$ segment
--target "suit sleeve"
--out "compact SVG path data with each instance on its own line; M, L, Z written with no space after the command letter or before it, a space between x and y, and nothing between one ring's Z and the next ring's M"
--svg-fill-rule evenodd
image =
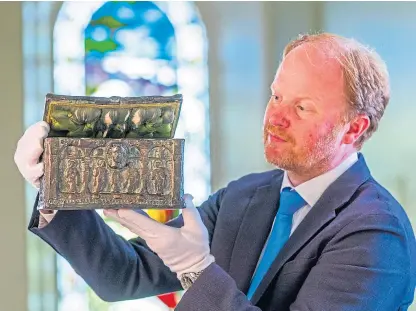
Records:
M29 224L29 230L38 236L51 246L54 250L68 261L76 273L80 275L99 297L105 301L118 301L142 298L183 289L175 274L171 272L157 255L148 248L144 240L137 238L128 241L115 233L94 210L71 211L59 211L47 226L38 229L39 219L39 213L36 209L38 198L35 203L33 214ZM211 237L214 229L216 218L219 208L218 204L221 199L222 193L226 190L220 190L212 196L198 209ZM172 226L181 226L183 221L181 216L168 223Z
M240 311L261 311L261 309L255 306L248 300L246 295L238 289L234 280L220 267L217 264L213 263L202 273L188 291L183 296L175 310L178 311Z
M317 263L312 269L301 289L296 300L290 307L290 311L316 311L320 310L345 311L365 311L369 310L388 311L399 309L398 301L400 302L404 296L409 295L406 291L410 288L411 274L409 270L411 257L408 250L410 242L400 222L396 217L385 214L381 215L370 215L358 219L345 226L327 246Z
M397 302L401 300L409 287L410 277L410 256L408 250L409 242L403 229L397 218L389 215L372 215L354 221L341 230L337 236L328 244L317 264L312 269L290 309L292 311L319 311L323 310L340 311L385 311L398 310ZM181 311L261 311L258 307L252 305L245 295L239 290L231 277L217 265L211 264L185 294L176 310Z

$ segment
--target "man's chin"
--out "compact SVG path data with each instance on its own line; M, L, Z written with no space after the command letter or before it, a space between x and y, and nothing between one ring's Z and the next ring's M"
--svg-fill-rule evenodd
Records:
M288 165L287 161L286 161L277 155L275 154L272 155L267 153L267 151L263 154L265 155L265 159L268 163L281 169L287 169L289 165Z

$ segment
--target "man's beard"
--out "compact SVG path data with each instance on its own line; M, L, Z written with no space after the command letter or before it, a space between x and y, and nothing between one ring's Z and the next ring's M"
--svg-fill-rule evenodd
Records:
M266 161L271 164L281 169L294 172L298 174L309 174L314 171L319 170L328 165L331 160L333 159L336 152L336 142L339 131L339 127L334 127L328 134L319 138L316 143L310 144L308 148L306 143L300 149L294 150L295 144L295 140L287 135L282 135L278 132L272 130L268 128L265 129L264 134L264 150ZM283 150L279 153L273 153L273 146L266 147L267 141L268 130L287 141L282 144L288 144L285 150ZM266 152L268 148L270 152Z

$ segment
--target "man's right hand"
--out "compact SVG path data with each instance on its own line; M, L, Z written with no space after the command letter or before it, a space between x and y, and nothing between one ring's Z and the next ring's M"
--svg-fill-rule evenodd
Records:
M40 179L44 172L44 167L43 162L39 162L40 157L44 151L43 146L44 139L46 138L50 130L49 124L44 121L41 121L34 124L28 128L18 142L14 158L14 160L20 172L25 179L37 189L40 187Z

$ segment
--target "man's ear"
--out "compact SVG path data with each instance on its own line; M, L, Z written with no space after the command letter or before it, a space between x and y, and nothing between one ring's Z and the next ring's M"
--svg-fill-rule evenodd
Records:
M363 114L361 114L356 116L350 121L349 122L349 128L345 134L344 133L343 142L345 144L354 144L363 134L369 128L370 124L370 120L368 116Z

